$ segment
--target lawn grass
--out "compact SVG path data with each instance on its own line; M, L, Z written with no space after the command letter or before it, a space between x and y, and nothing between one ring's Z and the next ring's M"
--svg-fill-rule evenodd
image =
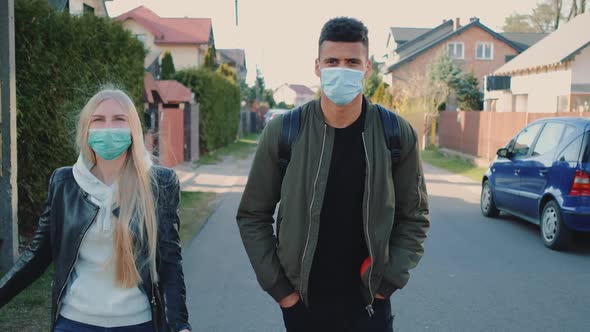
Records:
M234 158L239 160L248 158L256 149L258 142L258 134L250 134L243 137L225 147L218 149L200 157L199 161L196 162L200 165L207 165L216 164L222 161L223 157L230 156Z
M204 225L214 209L219 196L219 194L210 192L181 192L181 206L179 212L181 223L179 234L183 246L187 245L192 238L196 235Z
M51 286L54 269L50 268L35 282L17 296L9 303L0 310L0 331L12 332L10 331L28 332L49 331L51 319L50 315L51 305ZM218 194L205 192L182 192L179 213L181 221L181 225L179 233L182 245L186 246L189 242L200 230L213 210L218 198Z
M44 274L29 287L18 295L9 303L0 309L0 331L21 331L26 332L49 331L51 319L51 286L53 274L53 269L51 266Z
M428 149L424 151L423 150L421 156L423 161L433 166L444 169L457 174L465 176L477 182L481 182L486 170L486 168L477 167L467 160L456 157L445 156L436 149Z

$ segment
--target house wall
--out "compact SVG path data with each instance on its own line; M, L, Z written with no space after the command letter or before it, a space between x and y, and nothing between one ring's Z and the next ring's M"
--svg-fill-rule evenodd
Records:
M581 51L575 58L572 65L572 78L573 92L582 93L590 93L590 46ZM589 85L587 86L578 86L580 85Z
M156 44L152 33L134 20L128 19L122 25L134 35L145 35L143 42L146 49L150 54L159 53L161 58L166 50L171 53L176 70L186 69L187 68L200 66L203 62L204 55L207 50L207 45L187 45L165 44Z
M69 0L70 14L75 15L79 15L83 14L83 5L85 4L89 6L94 8L95 12L95 15L101 17L105 17L107 14L104 2L101 0Z
M479 27L472 27L466 31L453 37L421 54L415 59L402 65L391 73L391 80L394 85L400 81L426 77L429 67L437 58L442 50L446 50L446 44L453 42L464 42L464 60L456 60L466 72L473 72L481 83L484 76L493 72L505 63L505 55L514 55L518 53L515 49L497 39ZM493 43L493 60L482 60L476 59L476 46L478 42L489 42Z
M290 88L285 85L284 85L280 87L273 93L273 96L276 102L279 103L282 101L286 103L286 104L295 105L297 101L296 99L297 97L296 93Z
M525 75L513 75L511 81L511 90L507 91L495 91L485 92L485 110L493 110L489 107L491 99L497 99L495 111L498 112L527 112L550 113L560 111L568 111L567 106L567 101L571 93L572 75L571 69L567 68L562 69ZM519 108L515 110L515 97L519 95L527 95L527 105L526 109ZM561 99L561 105L557 104Z

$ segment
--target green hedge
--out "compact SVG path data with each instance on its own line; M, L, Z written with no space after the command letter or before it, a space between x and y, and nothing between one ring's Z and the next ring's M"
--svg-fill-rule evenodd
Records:
M72 17L68 14L57 12L50 7L47 0L17 0L15 4L15 40L17 107L18 159L19 231L27 236L34 229L39 215L42 211L47 191L47 180L56 167L73 164L76 159L74 140L77 115L88 99L103 85L112 84L128 92L137 104L141 105L144 72L143 61L145 54L143 46L118 24L107 18L98 18L91 15Z
M218 73L206 68L201 68L197 69L190 69L179 71L175 74L174 79L180 82L192 90L195 94L197 102L200 104L200 149L203 154L213 151L235 141L237 137L240 112L240 91L237 85Z

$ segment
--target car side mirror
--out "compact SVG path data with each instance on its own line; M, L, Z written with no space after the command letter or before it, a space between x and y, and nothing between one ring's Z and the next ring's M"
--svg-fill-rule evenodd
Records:
M510 159L511 158L511 154L507 148L502 148L497 151L497 156L501 157L502 158L506 158Z

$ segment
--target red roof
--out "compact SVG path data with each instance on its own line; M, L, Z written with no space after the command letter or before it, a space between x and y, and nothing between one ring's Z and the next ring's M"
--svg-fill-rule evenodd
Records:
M190 102L192 98L192 94L191 90L186 87L182 84L177 81L173 80L163 80L161 81L157 81L158 91L165 103L177 103Z
M154 35L156 44L208 44L212 29L212 22L210 18L162 18L145 6L140 6L115 18L117 20L123 22L129 19L133 20L140 24Z
M192 101L192 91L177 81L173 80L167 80L157 81L151 74L146 72L144 76L144 87L147 99L149 103L154 103L156 99L154 98L153 93L156 92L161 97L163 103L170 104L178 104Z

